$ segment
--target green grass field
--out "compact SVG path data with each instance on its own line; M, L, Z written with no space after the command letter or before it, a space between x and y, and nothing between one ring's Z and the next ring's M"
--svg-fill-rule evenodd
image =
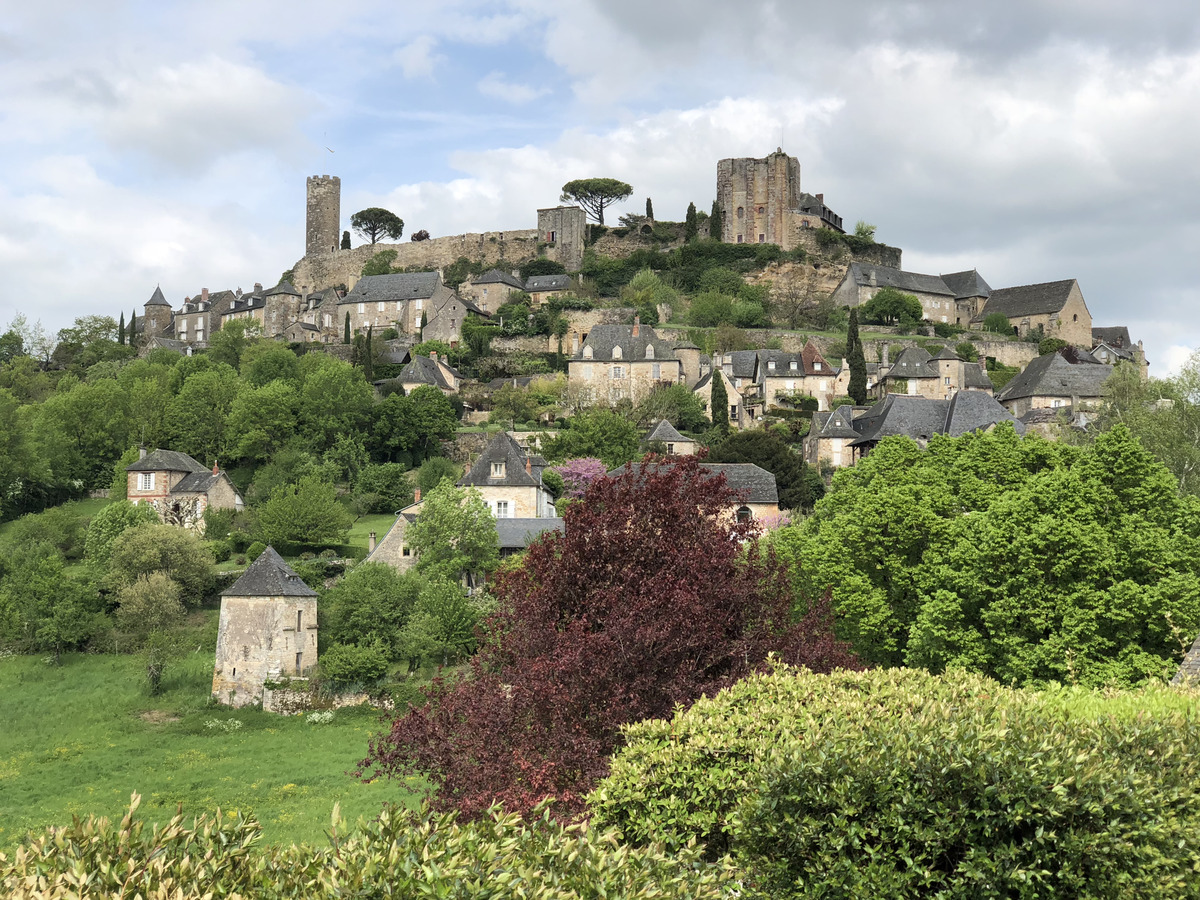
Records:
M310 724L306 717L286 717L209 705L213 659L210 652L198 652L166 671L163 696L149 697L138 657L78 654L65 656L59 668L38 657L0 657L0 849L11 848L29 830L69 822L72 816L94 814L119 818L133 791L142 794L142 810L149 821L166 821L181 803L189 815L220 809L253 812L261 821L267 843L322 843L335 801L347 822L374 815L386 801L419 806L423 785L420 781L364 784L347 774L365 754L368 737L383 726L374 710L338 710L329 725ZM242 725L211 728L206 723L235 721Z

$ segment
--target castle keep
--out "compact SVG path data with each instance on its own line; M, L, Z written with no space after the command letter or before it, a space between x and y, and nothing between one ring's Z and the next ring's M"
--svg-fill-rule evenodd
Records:
M764 158L729 158L718 161L716 198L723 213L721 240L728 243L756 243L777 244L786 251L800 244L800 229L827 227L843 233L842 218L824 205L823 194L812 195L801 191L800 165L797 158L789 156L780 149Z
M338 249L340 237L340 177L324 175L308 177L306 185L306 248L305 255L310 257L334 252Z

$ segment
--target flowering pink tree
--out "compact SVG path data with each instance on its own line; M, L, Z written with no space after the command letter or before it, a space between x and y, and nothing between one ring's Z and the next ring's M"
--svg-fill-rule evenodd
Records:
M564 496L571 499L577 499L583 496L590 484L598 478L606 474L607 468L601 460L594 458L586 457L567 461L559 466L552 467L552 471L557 472L563 479L565 487Z

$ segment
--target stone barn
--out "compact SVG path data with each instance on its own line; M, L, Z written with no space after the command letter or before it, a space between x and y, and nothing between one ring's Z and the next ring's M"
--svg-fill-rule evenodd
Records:
M265 682L304 676L317 663L317 594L283 560L273 548L268 547L233 585L222 594L212 694L218 702L236 707L262 703Z

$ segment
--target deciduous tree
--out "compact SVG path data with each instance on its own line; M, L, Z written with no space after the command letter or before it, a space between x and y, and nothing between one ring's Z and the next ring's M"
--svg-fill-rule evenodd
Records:
M487 624L489 639L472 661L468 679L436 683L428 703L396 721L389 732L373 741L367 765L382 774L399 774L414 767L435 783L438 803L477 815L497 800L512 809L527 809L551 795L564 813L579 811L584 794L605 774L623 724L667 715L677 706L718 690L758 667L772 651L821 672L854 659L831 640L829 621L790 626L787 577L778 564L744 543L754 526L734 521L726 512L734 497L722 479L701 478L696 460L684 457L679 463L595 481L584 502L571 507L564 532L545 536L531 547L522 567L501 574L493 588L499 605Z
M862 318L864 322L888 325L898 324L904 326L910 326L920 321L924 314L920 301L916 296L902 292L894 288L886 287L880 290L866 303L862 305Z
M498 543L495 520L485 501L474 489L460 489L448 480L443 480L423 498L423 505L416 521L408 527L405 536L416 557L414 569L430 577L453 581L465 580L472 585L481 583L498 563Z
M277 545L287 543L315 546L344 543L353 518L339 501L334 486L314 476L306 476L295 485L285 485L277 489L259 511L258 524L264 542Z

